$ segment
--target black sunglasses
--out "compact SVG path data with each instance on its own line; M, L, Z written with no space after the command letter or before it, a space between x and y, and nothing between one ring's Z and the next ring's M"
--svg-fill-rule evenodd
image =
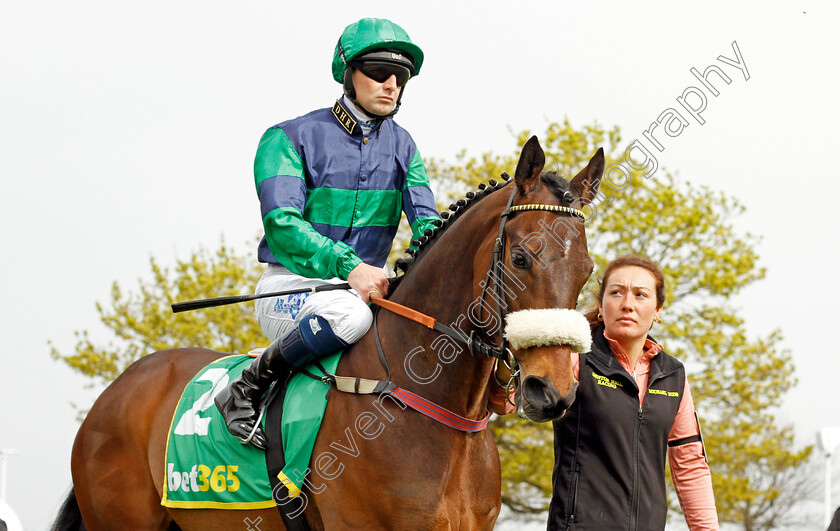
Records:
M366 62L357 67L366 76L380 83L384 83L393 75L396 77L397 85L402 88L411 77L411 73L409 69L403 66L385 63L376 63Z

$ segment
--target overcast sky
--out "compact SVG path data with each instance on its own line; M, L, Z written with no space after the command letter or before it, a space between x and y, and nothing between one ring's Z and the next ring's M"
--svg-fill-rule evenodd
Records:
M421 75L409 83L397 121L411 132L423 156L452 160L458 151L510 153L515 143L510 131L529 129L540 136L548 123L569 117L573 124L620 125L627 145L669 108L682 109L676 101L688 87L702 88L689 69L719 65L732 83L717 82L718 97L707 95L707 108L676 137L663 137L659 163L685 180L736 196L748 208L735 227L762 237L759 251L768 274L736 299L753 337L781 328L796 365L799 384L786 398L778 421L794 424L800 444L811 444L819 427L840 425L836 378L840 371L840 353L831 338L840 285L834 281L838 260L837 198L840 187L829 153L836 152L840 47L836 26L840 13L837 2L642 3L608 2L416 2L414 8L330 2L96 1L37 1L0 3L0 283L0 447L20 450L9 462L8 499L28 530L46 529L70 484L69 457L77 426L71 402L87 409L101 389L85 390L86 380L49 356L48 340L65 353L74 348L74 331L87 330L97 343L112 339L97 317L95 302L108 302L113 281L129 291L150 277L149 257L167 266L201 247L215 249L222 240L242 250L261 230L252 177L253 154L264 128L331 103L342 91L329 74L333 47L345 25L363 16L387 17L402 25L427 54ZM736 68L717 57L736 58L736 42L746 68Z

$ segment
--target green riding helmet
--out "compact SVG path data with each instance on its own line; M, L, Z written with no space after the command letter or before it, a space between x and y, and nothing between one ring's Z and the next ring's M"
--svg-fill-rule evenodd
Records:
M405 30L398 25L386 19L365 18L347 26L339 39L335 49L332 65L333 78L340 83L344 83L347 67L351 62L360 60L369 52L374 52L378 50L389 50L405 53L408 57L394 57L393 62L409 67L412 77L419 74L423 61L424 55L421 49L413 43Z

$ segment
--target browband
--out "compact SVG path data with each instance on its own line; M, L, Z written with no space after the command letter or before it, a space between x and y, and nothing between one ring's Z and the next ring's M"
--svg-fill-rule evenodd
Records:
M510 207L510 211L514 212L518 211L539 210L567 213L578 217L584 221L587 221L583 211L569 207L555 205L539 204L525 204L523 205L518 205Z

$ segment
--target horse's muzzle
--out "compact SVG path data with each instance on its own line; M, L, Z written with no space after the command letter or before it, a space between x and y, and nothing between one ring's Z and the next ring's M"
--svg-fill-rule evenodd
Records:
M517 409L519 414L532 421L543 422L560 419L574 401L578 382L573 382L569 391L564 397L546 377L528 376L523 381L517 397Z

